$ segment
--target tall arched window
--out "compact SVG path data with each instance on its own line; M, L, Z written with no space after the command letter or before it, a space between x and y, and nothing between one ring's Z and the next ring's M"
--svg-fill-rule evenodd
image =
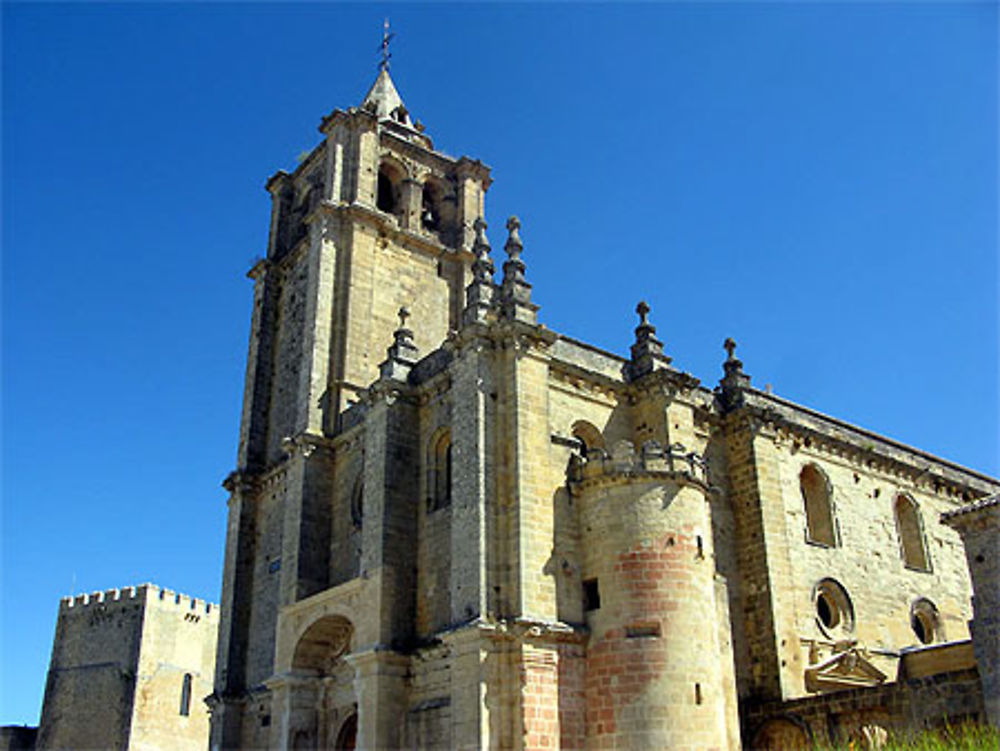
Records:
M450 430L445 428L437 432L431 442L428 463L430 470L428 481L429 498L428 510L433 511L450 505L452 490L452 447Z
M830 485L826 475L813 463L802 468L800 475L800 489L805 509L807 528L807 538L810 542L830 546L836 545L836 536Z
M929 561L920 522L919 512L916 502L906 495L901 494L896 497L894 505L895 518L901 554L904 564L909 568L924 571L929 570Z
M182 716L189 716L191 700L193 678L190 673L185 673L183 677L180 698L179 714Z

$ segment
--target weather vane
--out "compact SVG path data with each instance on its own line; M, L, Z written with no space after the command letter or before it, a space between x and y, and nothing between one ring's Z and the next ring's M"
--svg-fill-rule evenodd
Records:
M381 58L379 65L380 71L388 71L389 67L389 61L392 55L389 51L389 43L395 35L389 31L390 26L388 17L384 22L384 27L382 41L380 46Z

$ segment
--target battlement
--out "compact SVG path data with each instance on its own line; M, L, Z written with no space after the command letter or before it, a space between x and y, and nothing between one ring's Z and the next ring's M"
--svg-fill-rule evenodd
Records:
M211 615L217 613L218 605L199 598L193 597L149 583L139 585L80 594L63 598L60 602L60 612L73 610L98 605L110 605L128 603L158 602L175 606L180 611L189 611Z
M709 485L707 477L707 463L702 456L677 443L664 447L656 441L645 441L638 453L631 442L622 440L613 445L610 453L602 448L592 448L588 450L585 458L574 457L569 469L570 484L577 486L608 481L626 480L630 478L661 477L685 484L695 484L707 489Z

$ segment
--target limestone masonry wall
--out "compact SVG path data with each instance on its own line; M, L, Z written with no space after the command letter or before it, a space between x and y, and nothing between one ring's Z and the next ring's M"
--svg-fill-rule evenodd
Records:
M38 739L38 749L130 749L156 751L187 749L207 744L209 733L209 715L203 700L212 690L218 626L218 606L149 584L63 599L60 607Z

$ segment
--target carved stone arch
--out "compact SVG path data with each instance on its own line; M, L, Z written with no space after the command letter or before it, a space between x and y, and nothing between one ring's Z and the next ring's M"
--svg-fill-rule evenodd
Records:
M347 617L337 614L326 614L313 621L296 635L295 646L291 659L291 668L296 671L313 671L318 675L326 675L330 673L335 663L350 650L354 634L354 625Z
M833 496L833 486L826 473L816 462L810 462L803 465L799 474L799 484L806 520L806 540L812 543L832 547L837 546L837 529Z
M920 571L930 571L930 563L919 506L913 497L906 493L900 492L895 495L893 503L893 511L899 544L900 554L904 564L908 568Z
M583 444L585 455L597 450L606 451L606 442L604 437L600 430L590 422L586 420L578 420L573 423L571 430L572 435Z

